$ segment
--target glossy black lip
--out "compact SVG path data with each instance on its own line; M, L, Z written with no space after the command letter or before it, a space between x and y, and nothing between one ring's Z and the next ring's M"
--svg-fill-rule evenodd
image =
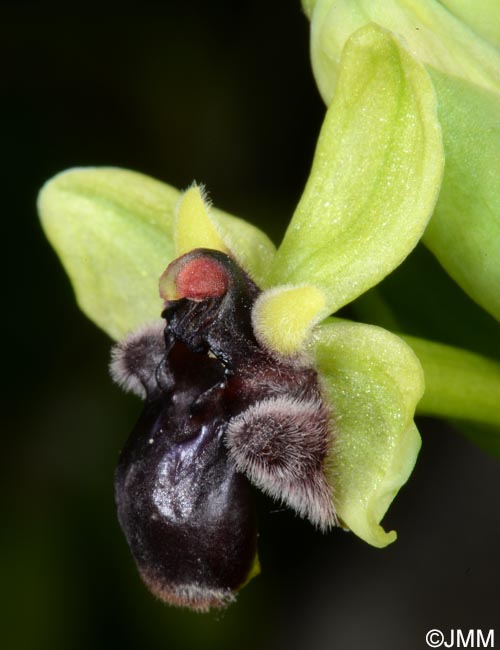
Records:
M192 412L198 397L205 395L207 383L212 387L223 384L224 371L217 361L190 351L182 344L175 344L171 352L176 364L183 365L185 371L178 380L176 393L165 391L156 398L147 402L140 418L121 454L115 477L115 497L119 520L141 574L151 589L162 598L175 593L178 600L185 593L193 594L193 585L197 587L197 608L204 608L203 589L212 599L227 598L227 592L233 592L244 582L252 567L256 553L257 525L251 489L247 479L236 471L222 440L227 425L217 394ZM178 603L193 607L193 602ZM199 380L193 384L194 374Z

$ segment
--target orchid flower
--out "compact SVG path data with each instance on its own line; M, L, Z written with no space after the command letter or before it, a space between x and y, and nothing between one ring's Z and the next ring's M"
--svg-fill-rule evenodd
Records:
M69 169L48 182L40 193L39 206L43 227L72 281L80 308L114 340L126 339L118 348L119 364L126 360L129 347L147 332L147 341L158 341L158 318L165 309L168 333L175 345L184 337L180 327L192 327L174 311L191 299L190 310L207 301L223 299L236 284L249 293L243 344L266 359L266 365L288 369L282 376L311 371L324 408L326 447L319 457L321 476L329 490L332 510L324 519L311 503L297 500L292 483L283 481L270 488L236 453L234 420L228 420L228 433L220 448L230 447L230 469L245 474L250 481L323 529L336 522L375 547L383 547L397 539L395 531L386 532L380 523L394 497L411 474L421 444L413 415L422 397L423 411L476 419L479 411L485 422L498 424L500 418L495 393L500 387L499 365L470 353L407 337L406 341L384 328L340 319L332 315L377 284L403 262L422 237L435 208L443 179L444 155L434 85L423 64L415 58L392 32L370 23L347 36L336 66L335 87L320 133L309 179L280 246L276 249L266 235L251 224L212 207L197 183L183 193L165 184L135 172L114 168ZM215 594L207 601L193 584L164 599L200 609L230 601ZM463 399L464 382L472 375L486 390L473 397L470 409ZM232 356L220 349L222 338L208 350L212 357ZM240 585L255 571L255 562L247 564ZM134 391L135 379L128 375L123 381ZM315 10L320 22L323 3L318 2ZM178 279L187 267L189 280ZM192 345L191 330L183 344ZM277 437L277 427L265 434ZM230 596L239 586L231 585Z

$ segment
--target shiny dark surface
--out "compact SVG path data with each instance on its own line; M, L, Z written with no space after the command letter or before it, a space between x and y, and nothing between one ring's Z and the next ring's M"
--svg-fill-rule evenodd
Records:
M223 372L217 362L205 356L192 353L181 343L176 343L168 359L177 383L173 392L166 391L147 403L143 413L121 455L116 474L115 490L119 519L141 573L160 595L173 585L194 584L207 588L236 589L245 579L251 568L256 550L256 523L253 503L247 479L235 472L221 439L225 429L224 415L218 397L207 398L205 393L223 381ZM206 398L202 409L196 408L197 399L204 394Z
M201 300L180 299L167 303L163 313L166 323L163 337L157 330L145 332L139 339L124 345L126 353L125 371L140 378L147 393L144 410L120 456L115 478L115 496L119 520L142 577L153 593L167 602L203 610L224 604L224 589L230 597L250 574L256 555L257 528L253 499L247 479L238 472L230 459L223 439L232 409L232 391L228 389L228 379L237 372L237 358L259 349L251 329L251 308L259 290L243 271L224 254L200 249L175 262L178 268L193 258L215 260L226 274L227 290L223 296ZM151 350L163 349L163 359L155 369L150 367ZM243 390L241 409L246 404Z

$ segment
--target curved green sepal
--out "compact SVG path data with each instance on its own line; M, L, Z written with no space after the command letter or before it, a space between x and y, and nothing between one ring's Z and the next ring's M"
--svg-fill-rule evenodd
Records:
M76 168L59 174L45 184L39 195L38 206L44 231L61 260L74 288L79 305L86 315L114 339L122 338L127 332L159 317L163 305L158 293L158 278L175 256L173 237L175 214L180 195L178 190L144 175L119 168ZM211 214L218 233L237 260L259 284L262 280L266 268L275 250L267 236L254 226L213 208Z
M330 320L316 328L311 345L328 400L332 408L334 439L329 468L337 512L343 523L362 539L376 547L383 547L397 539L394 531L386 533L380 525L381 520L400 487L406 482L413 468L420 446L420 437L413 421L416 405L423 394L424 382L422 370L417 358L408 345L398 337L378 327L337 320Z
M485 88L500 92L500 54L496 48L473 32L468 26L439 3L432 0L316 0L313 11L308 13L311 17L311 57L315 78L323 98L327 105L332 99L336 86L342 49L348 39L355 31L371 22L376 23L397 35L416 59L450 75L466 79ZM470 11L479 15L478 2L470 3ZM477 18L482 23L488 21Z
M474 85L459 79L455 79L431 70L431 75L438 96L440 117L446 154L446 165L441 191L435 212L423 240L452 278L479 304L500 321L500 155L500 95L486 91Z
M412 59L392 36L375 25L369 25L354 34L345 46L337 91L325 118L319 139L309 180L272 266L270 279L273 284L311 284L322 290L326 300L323 317L335 311L374 285L398 266L418 242L432 213L440 186L443 164L443 153L432 84L424 68Z
M297 287L281 286L263 292L256 301L252 311L252 322L255 333L260 343L284 356L296 354L300 351L318 316L324 310L325 298L321 292L315 286L301 286Z
M114 168L71 169L58 175L46 183L39 195L38 206L43 227L48 238L60 258L73 285L78 303L85 314L114 339L119 339L129 331L145 323L159 318L163 306L158 294L158 278L165 267L174 257L174 249L172 240L174 212L179 195L177 190L141 174Z

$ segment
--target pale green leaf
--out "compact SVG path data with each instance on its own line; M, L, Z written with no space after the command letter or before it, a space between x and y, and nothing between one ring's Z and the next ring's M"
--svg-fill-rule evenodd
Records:
M424 241L453 279L478 303L500 321L500 96L463 81L430 70L439 99L439 114L446 153L446 163L441 192L434 215L424 236Z
M440 131L437 121L434 91L430 79L421 65L415 62L392 36L373 24L358 31L346 44L337 91L325 118L319 139L309 180L272 266L270 280L272 284L313 284L323 291L326 301L321 317L327 316L374 285L399 265L417 243L432 213L441 181L443 159Z
M382 547L394 541L396 534L393 530L387 534L379 524L397 492L407 480L413 468L420 446L420 437L413 421L415 408L424 391L423 373L417 358L407 344L391 333L378 327L342 321L330 321L317 327L311 344L333 414L334 441L329 466L330 479L334 490L334 502L342 522L357 535L374 546Z
M323 98L327 104L332 100L337 80L342 49L351 34L364 25L374 22L398 36L415 58L441 71L470 81L488 89L500 92L500 54L495 47L478 36L463 22L435 0L317 0L312 11L309 2L305 8L311 19L311 56L315 78ZM470 2L470 12L477 12L478 2ZM494 24L498 25L498 17Z

